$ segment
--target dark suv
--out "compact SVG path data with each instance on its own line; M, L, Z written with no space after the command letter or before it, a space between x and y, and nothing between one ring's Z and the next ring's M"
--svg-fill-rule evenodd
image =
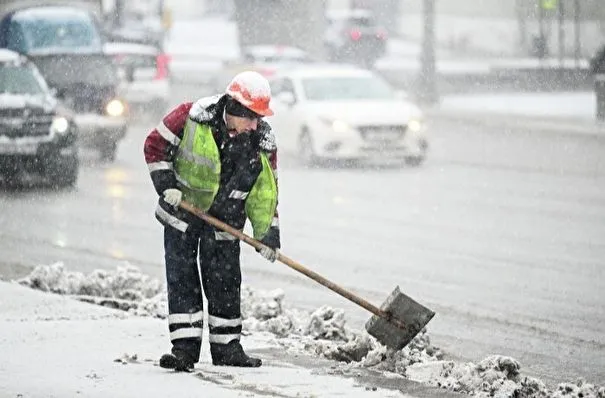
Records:
M34 64L24 56L9 50L0 49L0 175L6 180L13 180L23 172L38 173L48 178L53 185L62 187L75 185L77 179L79 166L76 142L77 134L75 125L71 117L64 111Z
M26 55L36 65L48 84L57 91L57 95L65 105L74 111L74 120L78 127L79 141L82 145L92 147L99 151L103 159L114 160L118 142L125 136L127 128L126 105L119 97L119 80L117 71L110 58L103 53L103 40L98 23L92 14L82 8L63 6L27 6L29 2L23 2L24 6L3 16L0 22L0 46Z
M386 52L387 30L378 25L371 10L363 9L353 9L351 10L333 11L326 13L327 26L324 37L324 45L330 61L337 62L348 62L366 67L371 67L377 59Z

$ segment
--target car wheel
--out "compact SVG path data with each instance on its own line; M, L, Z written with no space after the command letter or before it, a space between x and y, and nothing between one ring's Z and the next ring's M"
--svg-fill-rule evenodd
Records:
M419 166L425 161L426 157L425 155L419 155L417 156L409 156L405 157L405 161L406 165L413 167L417 167Z
M106 161L112 162L115 161L117 149L117 142L113 141L111 141L104 143L100 148L100 154L101 160Z
M426 160L428 148L428 143L425 139L421 139L418 144L420 149L420 153L413 156L408 156L404 158L406 165L414 167L418 167Z
M64 188L73 187L76 185L78 177L78 167L76 166L65 170L62 174L55 176L54 185L59 188Z
M309 167L315 166L317 163L317 156L314 151L313 142L310 132L308 130L304 129L300 135L298 141L298 151L301 162L305 165Z
M79 161L77 155L75 157L63 160L50 167L46 174L50 177L52 186L56 188L63 188L74 187L77 182L79 171Z

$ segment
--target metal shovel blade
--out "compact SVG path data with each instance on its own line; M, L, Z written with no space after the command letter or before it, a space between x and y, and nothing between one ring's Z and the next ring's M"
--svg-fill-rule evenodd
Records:
M366 323L365 327L367 332L383 344L396 350L400 350L412 341L412 340L427 324L434 317L435 313L401 292L398 285L382 305L381 309L403 324L404 329L382 317L375 315Z

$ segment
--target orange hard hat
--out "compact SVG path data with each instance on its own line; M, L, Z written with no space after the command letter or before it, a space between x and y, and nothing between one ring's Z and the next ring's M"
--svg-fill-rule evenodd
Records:
M271 116L274 114L270 107L271 93L269 82L260 73L253 71L245 71L236 75L229 84L225 93L244 106L257 114L263 116Z

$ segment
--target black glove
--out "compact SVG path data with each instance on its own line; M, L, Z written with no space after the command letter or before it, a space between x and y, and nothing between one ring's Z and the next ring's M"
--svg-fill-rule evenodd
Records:
M263 257L271 262L275 262L279 254L280 243L279 234L279 229L275 227L271 227L268 233L259 241L267 247L260 249L255 250L263 256Z
M271 227L266 235L259 241L268 247L261 249L257 249L255 250L265 258L271 262L275 262L278 256L280 246L280 235L279 228L275 227Z
M278 227L272 226L274 227L270 227L269 231L267 233L260 241L265 245L272 249L277 249L281 248L280 239L280 231Z

